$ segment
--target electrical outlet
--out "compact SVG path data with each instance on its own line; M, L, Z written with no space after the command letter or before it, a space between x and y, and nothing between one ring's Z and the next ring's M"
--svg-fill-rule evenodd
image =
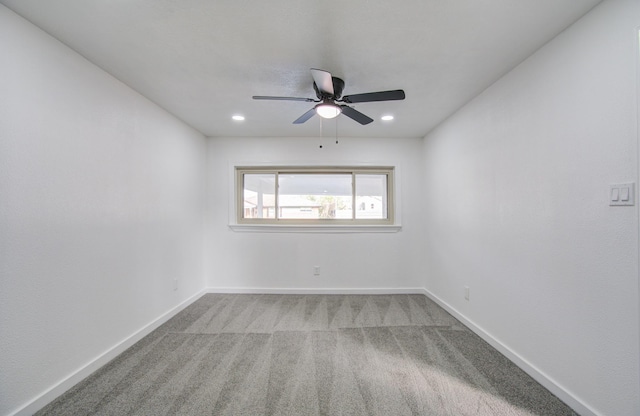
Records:
M313 275L315 276L319 276L320 274L320 266L314 266L313 269Z
M469 286L465 286L464 289L464 294L465 300L469 301L470 297L470 290Z

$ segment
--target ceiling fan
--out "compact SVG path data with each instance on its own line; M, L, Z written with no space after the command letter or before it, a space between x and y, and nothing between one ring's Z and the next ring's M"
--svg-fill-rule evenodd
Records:
M338 103L345 103L350 104L357 103L381 101L401 100L405 99L405 93L402 89L397 90L374 92L351 95L341 97L345 84L341 78L334 77L327 71L319 69L311 69L313 80L313 87L316 93L317 99L309 98L268 96L253 96L252 99L261 100L302 101L319 103L294 121L293 124L301 124L307 121L316 113L323 118L332 118L337 117L341 113L350 118L363 125L373 122L373 119L347 105L337 104Z

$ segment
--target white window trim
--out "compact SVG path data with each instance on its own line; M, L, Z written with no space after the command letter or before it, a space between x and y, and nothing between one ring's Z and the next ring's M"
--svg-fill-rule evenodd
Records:
M393 167L393 180L392 184L394 209L394 224L308 224L259 224L253 223L249 224L237 222L237 199L236 191L238 187L236 180L236 167L245 166L270 168L275 166L300 167L321 169L330 166L326 164L310 163L303 164L297 163L274 163L262 162L258 163L244 162L230 162L228 169L229 196L228 201L228 227L235 232L308 233L395 233L401 231L402 227L401 216L401 190L400 185L401 169L397 164L383 163L348 163L337 165L329 165L333 168L339 168L354 169L358 168L369 169L384 166Z
M402 227L398 224L390 225L302 225L261 224L239 224L230 224L228 227L237 232L270 232L293 233L383 233L395 233L400 231Z

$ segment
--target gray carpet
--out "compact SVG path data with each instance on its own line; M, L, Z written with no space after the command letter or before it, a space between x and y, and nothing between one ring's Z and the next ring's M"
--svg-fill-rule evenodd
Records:
M429 299L421 295L246 295L210 294L204 296L95 373L40 411L39 415L392 415L576 415L567 406Z

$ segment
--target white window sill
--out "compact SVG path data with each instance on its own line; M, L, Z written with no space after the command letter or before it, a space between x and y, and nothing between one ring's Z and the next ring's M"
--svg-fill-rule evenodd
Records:
M236 232L259 232L282 233L395 233L401 231L401 225L292 225L270 224L230 224L229 228Z

